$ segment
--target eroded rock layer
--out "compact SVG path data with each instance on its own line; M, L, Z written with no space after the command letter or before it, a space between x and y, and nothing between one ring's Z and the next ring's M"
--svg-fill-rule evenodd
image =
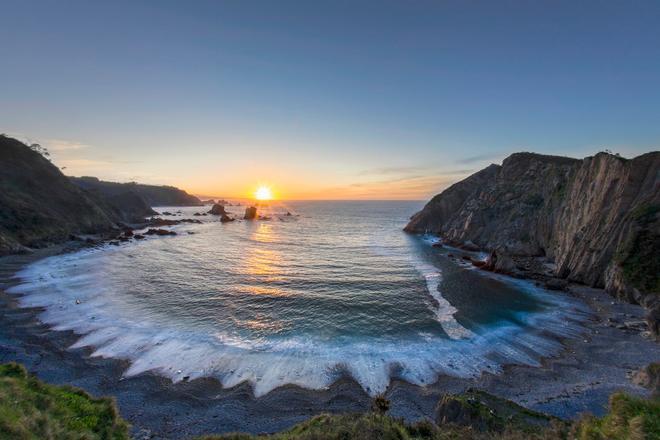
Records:
M449 242L472 245L510 257L544 257L554 264L554 276L605 289L616 295L652 308L658 304L660 287L660 152L651 152L629 160L606 152L582 160L529 153L517 153L510 156L500 165L492 165L453 185L427 203L423 210L414 215L405 229L411 232L425 232L437 234Z

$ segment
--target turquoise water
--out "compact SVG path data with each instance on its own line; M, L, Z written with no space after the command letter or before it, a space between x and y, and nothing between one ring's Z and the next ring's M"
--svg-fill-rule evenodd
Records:
M130 359L129 376L151 370L177 380L213 375L229 387L248 380L258 396L289 382L310 388L325 388L344 373L353 376L371 395L383 391L393 376L421 385L433 382L439 373L466 376L499 371L504 363L512 362L535 365L542 356L551 355L561 348L556 337L577 335L584 308L565 297L540 290L527 282L497 277L451 261L444 250L431 247L432 237L419 237L401 232L409 216L422 206L416 202L291 202L262 207L262 214L271 215L271 221L220 223L215 216L198 217L204 224L173 226L178 235L82 251L39 261L18 274L24 282L13 289L23 305L44 307L39 318L57 330L73 330L82 336L73 347L94 346L94 355ZM156 208L162 211L182 211L181 219L205 208ZM242 208L230 208L238 215Z

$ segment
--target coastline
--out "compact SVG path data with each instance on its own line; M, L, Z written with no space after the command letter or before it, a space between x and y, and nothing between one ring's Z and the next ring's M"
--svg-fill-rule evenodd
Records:
M53 331L36 319L37 309L18 308L15 298L3 290L17 281L11 279L19 269L38 259L79 248L80 244L71 243L37 251L33 254L0 257L0 326L4 329L0 336L0 362L17 361L48 383L76 385L93 394L115 396L122 414L133 426L135 438L186 438L196 435L237 431L255 433L279 431L321 412L358 412L368 410L371 399L353 379L341 378L326 390L314 391L290 385L279 388L257 399L246 383L224 390L216 379L205 378L174 384L168 379L149 373L126 379L120 377L129 363L115 359L90 358L91 349L67 349L78 337L71 332ZM586 332L581 339L563 339L564 350L555 357L543 359L541 367L508 365L501 374L494 375L486 373L474 380L441 375L434 384L422 388L399 380L393 379L385 395L392 401L391 415L411 421L432 416L436 404L442 394L460 392L471 386L511 400L524 406L564 418L570 418L586 410L600 415L605 410L608 396L617 389L646 397L648 391L631 383L627 375L657 359L657 343L642 338L639 332L616 328L607 319L613 317L619 321L642 319L644 310L639 306L618 302L602 290L572 285L570 293L589 305L595 316L585 324Z

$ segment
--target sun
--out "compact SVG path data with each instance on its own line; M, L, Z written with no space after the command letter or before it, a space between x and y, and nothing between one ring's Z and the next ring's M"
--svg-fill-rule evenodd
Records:
M258 187L254 194L256 200L267 201L272 199L273 197L271 189L267 186L261 186L259 187Z

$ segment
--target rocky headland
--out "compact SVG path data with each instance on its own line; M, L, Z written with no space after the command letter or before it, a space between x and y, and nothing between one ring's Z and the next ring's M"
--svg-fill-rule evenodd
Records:
M542 280L551 288L564 288L568 282L603 288L616 297L645 306L650 330L658 337L659 332L660 310L660 152L651 152L629 160L609 153L601 153L583 160L530 153L516 153L505 159L501 165L492 165L451 186L431 199L422 210L413 216L404 230L411 232L435 234L442 238L442 243L472 251L487 251L490 255L486 261L474 263L484 269Z
M200 199L176 187L163 185L162 186L141 184L134 182L122 183L102 181L95 177L84 176L82 177L69 177L74 184L88 191L100 194L107 197L111 197L127 193L134 194L144 201L145 205L150 206L203 206L204 204Z
M150 206L159 205L184 206L201 206L200 200L174 187L104 182L92 177L76 178L67 177L37 149L5 135L0 135L0 217L0 255L22 253L71 240L87 240L92 243L107 239L127 239L125 232L132 226L163 226L155 219L146 218L157 214Z

